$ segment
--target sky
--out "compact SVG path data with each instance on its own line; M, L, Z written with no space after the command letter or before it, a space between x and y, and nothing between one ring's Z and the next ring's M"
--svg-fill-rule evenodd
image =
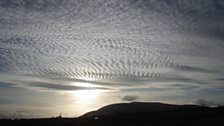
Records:
M204 104L209 106L224 105L224 0L0 0L0 118L31 118L54 117L61 115L65 117L75 117L109 104L115 103L139 101L140 102L158 102L174 104Z

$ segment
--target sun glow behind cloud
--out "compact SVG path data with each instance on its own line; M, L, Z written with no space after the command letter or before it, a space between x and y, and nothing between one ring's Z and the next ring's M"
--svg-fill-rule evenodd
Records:
M92 111L98 108L99 105L105 104L105 100L102 99L103 95L107 94L109 92L107 91L97 89L95 90L78 90L69 92L71 103L72 103L73 107L68 108L72 111L76 110L76 114L78 114L75 116L80 115L86 113L84 112Z
M100 94L101 92L102 94L102 90L97 89L87 90L89 89L85 89L81 90L77 90L72 92L72 94L78 103L81 103L81 106L84 106L96 101ZM98 88L103 86L101 86L95 85L90 83L76 82L74 82L73 85L82 87L87 88Z
M99 90L77 90L79 91L75 91L72 93L77 102L80 103L85 106L86 105L90 103L94 102L98 99L96 98L99 98L100 92Z
M72 84L72 85L77 86L91 88L102 87L104 86L100 86L95 84L91 84L91 82L87 83L88 82L75 82L73 83Z

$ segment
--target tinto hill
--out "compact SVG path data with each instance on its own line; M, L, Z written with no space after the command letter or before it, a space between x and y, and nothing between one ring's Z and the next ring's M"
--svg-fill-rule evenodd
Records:
M18 125L26 126L30 125L35 126L39 125L44 126L54 125L55 126L78 126L76 125L85 126L107 126L109 125L114 126L120 125L124 126L155 125L184 125L188 126L189 125L222 125L224 122L224 107L213 107L213 108L195 105L177 105L157 103L133 102L131 103L126 103L114 104L103 107L95 111L89 112L77 118L59 118L37 119L33 119L11 120L0 120L0 125L13 126L11 125L20 126Z
M89 118L97 116L114 116L131 114L144 113L151 113L166 112L176 111L183 110L188 110L205 109L211 109L208 107L204 107L196 105L176 105L159 103L155 103L139 102L134 102L130 103L123 103L113 104L106 106L103 107L96 111L93 111L85 114L79 117L85 118Z

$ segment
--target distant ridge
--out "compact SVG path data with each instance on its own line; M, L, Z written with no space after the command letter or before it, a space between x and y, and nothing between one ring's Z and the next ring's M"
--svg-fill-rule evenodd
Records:
M51 125L54 126L140 126L147 126L151 125L156 126L172 126L176 125L185 126L190 126L195 125L199 126L204 125L208 125L217 126L224 123L224 106L215 107L211 107L213 108L203 106L193 105L176 105L160 103L152 102L133 102L131 103L120 103L108 105L101 108L95 111L89 112L79 117L75 118L63 118L59 116L58 118L29 119L20 119L16 120L6 119L0 119L0 125L5 126L47 126Z
M113 116L123 114L141 113L148 113L161 112L178 110L195 109L206 108L210 108L208 107L204 107L197 105L178 105L168 104L156 102L133 102L129 103L120 103L108 105L101 108L95 111L92 111L85 114L79 117L84 118L89 118L97 116Z

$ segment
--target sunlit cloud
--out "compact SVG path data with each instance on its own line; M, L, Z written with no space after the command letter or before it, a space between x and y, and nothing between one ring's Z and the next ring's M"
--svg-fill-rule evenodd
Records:
M96 89L109 90L109 88L101 87L87 87L83 86L85 87L81 86L66 85L57 84L53 84L39 83L34 83L29 86L31 86L45 88L49 89L62 90L66 90L64 91L69 90L94 90Z

